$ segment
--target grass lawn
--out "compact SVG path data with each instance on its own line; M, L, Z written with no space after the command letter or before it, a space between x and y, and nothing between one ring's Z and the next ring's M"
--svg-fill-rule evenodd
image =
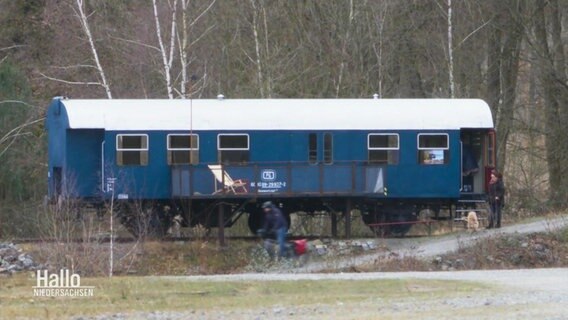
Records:
M0 278L0 308L3 318L28 318L59 319L74 316L90 316L104 314L161 311L190 311L203 312L225 310L223 311L266 308L293 305L297 307L317 305L334 305L340 302L347 306L371 299L386 302L407 299L430 299L438 297L468 295L487 288L469 283L445 281L404 280L349 281L337 280L313 281L253 281L233 282L187 281L180 279L165 279L157 277L137 277L85 278L81 279L81 286L94 286L94 297L34 297L32 287L37 284L29 272L6 278Z

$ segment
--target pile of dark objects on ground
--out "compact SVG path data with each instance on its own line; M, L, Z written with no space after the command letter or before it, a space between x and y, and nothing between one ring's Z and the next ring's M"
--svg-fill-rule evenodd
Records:
M40 266L34 262L30 255L21 251L23 250L18 248L13 244L11 243L0 243L0 275L10 275L16 272L20 271L31 270L37 270Z

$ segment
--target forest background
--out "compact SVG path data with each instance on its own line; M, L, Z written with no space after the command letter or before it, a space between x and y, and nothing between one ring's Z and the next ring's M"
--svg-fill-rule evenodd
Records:
M27 235L27 215L41 205L47 190L47 153L44 117L47 106L54 95L75 98L151 98L192 99L213 98L222 93L228 98L370 98L376 93L382 98L483 98L491 107L497 128L499 169L504 171L508 192L507 214L536 214L568 206L568 135L564 125L568 123L568 0L352 0L330 1L249 0L237 1L206 0L0 0L0 237Z

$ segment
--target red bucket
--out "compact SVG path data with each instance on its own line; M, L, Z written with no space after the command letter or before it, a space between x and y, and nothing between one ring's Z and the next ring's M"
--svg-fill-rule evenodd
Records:
M307 250L307 240L305 239L301 239L299 240L295 240L292 242L296 245L294 247L296 255L300 256L301 255L305 254Z

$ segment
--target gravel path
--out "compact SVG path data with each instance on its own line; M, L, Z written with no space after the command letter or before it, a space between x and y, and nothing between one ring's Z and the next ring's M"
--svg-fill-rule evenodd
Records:
M424 258L425 259L456 251L461 246L473 245L476 241L501 234L516 233L532 233L546 231L551 231L568 225L568 216L564 215L559 217L522 224L507 226L500 229L484 229L474 233L470 233L465 230L463 232L437 237L415 238L390 238L378 240L381 247L386 248L386 252L373 253L365 255L354 257L335 259L328 261L312 263L306 265L300 268L282 270L282 272L300 273L310 273L336 269L341 270L373 262L377 258L393 253L400 257L408 256Z

